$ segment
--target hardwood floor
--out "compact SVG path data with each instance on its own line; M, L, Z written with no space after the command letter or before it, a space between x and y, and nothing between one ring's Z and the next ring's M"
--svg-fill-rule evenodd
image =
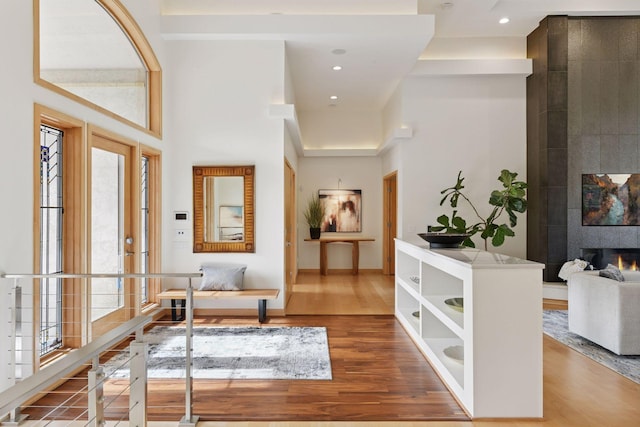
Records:
M355 276L349 273L339 274L330 273L326 276L322 276L318 273L303 273L298 274L297 283L293 285L293 292L286 310L287 315L339 315L394 314L394 277L382 275L378 273L362 273Z
M640 426L640 386L593 361L547 336L543 336L544 390L544 420L481 420L467 421L452 397L443 387L423 357L391 315L384 314L393 307L393 279L373 274L320 276L316 274L303 274L300 279L289 307L303 312L305 306L316 314L269 318L269 325L294 325L327 326L328 330L334 381L196 381L194 388L194 413L214 421L202 421L198 427L276 427L305 426L380 427L399 426L452 427L491 426L536 427L625 427ZM178 420L184 412L184 385L179 382L150 380L149 385L150 420ZM255 318L209 318L197 320L202 324L256 324ZM353 312L380 311L374 315L351 316L331 314L347 310L347 300L353 304ZM545 308L556 309L567 308L564 301L545 301ZM112 382L105 390L112 395L122 390L122 384ZM119 406L127 408L126 389L122 398L117 399ZM448 421L425 421L430 417ZM74 390L79 387L77 383L67 387Z

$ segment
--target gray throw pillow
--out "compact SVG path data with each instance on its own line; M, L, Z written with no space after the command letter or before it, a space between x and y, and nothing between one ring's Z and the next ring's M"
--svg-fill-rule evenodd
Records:
M618 267L615 266L611 264L608 264L606 268L599 271L599 276L615 280L621 282L625 280L624 277Z
M246 265L240 264L218 263L208 263L201 266L203 274L199 290L224 290L228 291L233 290L242 290L244 285L243 286L244 273L247 267Z

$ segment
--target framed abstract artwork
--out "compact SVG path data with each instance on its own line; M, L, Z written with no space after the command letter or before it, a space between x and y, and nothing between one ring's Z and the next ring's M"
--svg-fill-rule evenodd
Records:
M326 232L362 232L362 190L329 190L319 190L318 193L319 198L324 207L325 215L321 227L321 231Z

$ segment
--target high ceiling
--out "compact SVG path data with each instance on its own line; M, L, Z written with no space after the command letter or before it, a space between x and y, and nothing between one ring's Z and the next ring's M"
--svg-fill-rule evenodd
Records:
M171 38L260 39L286 39L287 54L296 94L296 108L305 111L314 111L337 107L344 110L368 111L381 109L398 83L412 68L432 38L495 37L514 37L523 38L533 30L544 16L552 14L587 15L640 15L640 0L160 0L163 17L163 31ZM341 48L347 52L339 56L331 52ZM504 25L497 21L507 16L511 21ZM334 65L342 66L342 71L332 71ZM339 96L337 100L330 100L331 95Z
M418 59L524 58L525 38L546 15L557 14L581 16L596 15L640 15L640 0L160 0L162 17L161 30L165 39L240 40L284 40L294 89L296 110L300 112L381 112L397 85L416 65ZM44 39L41 66L48 68L86 69L118 66L122 68L136 67L137 59L128 54L119 56L105 52L125 52L109 44L116 40L106 36L108 25L101 21L95 3L84 0L40 0L41 11L47 11L48 21L42 23L41 33ZM85 44L100 43L101 49L88 49ZM507 16L510 21L503 25L497 21ZM343 68L338 71L332 70L337 64ZM67 52L86 52L72 56Z

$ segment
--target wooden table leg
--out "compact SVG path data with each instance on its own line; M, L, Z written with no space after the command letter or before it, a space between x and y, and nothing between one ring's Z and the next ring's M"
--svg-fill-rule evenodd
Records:
M359 242L357 241L353 241L352 244L352 274L356 276L359 272Z
M322 242L321 240L320 245L320 269L321 275L327 275L328 273L327 258L327 242Z

